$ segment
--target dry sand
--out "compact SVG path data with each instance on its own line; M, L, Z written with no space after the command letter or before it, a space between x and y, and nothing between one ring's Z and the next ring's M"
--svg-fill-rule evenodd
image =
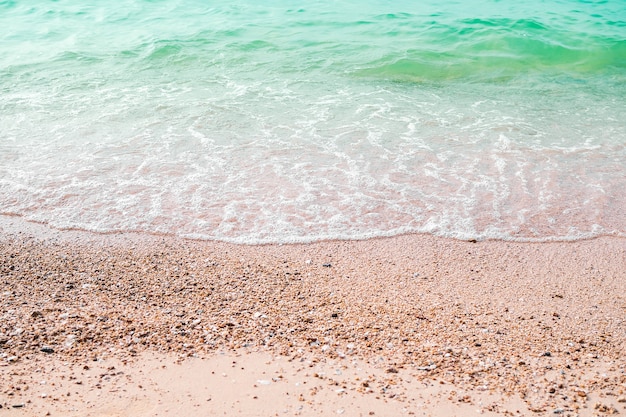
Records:
M0 216L0 416L88 416L327 415L364 416L429 415L436 416L491 415L547 415L580 416L626 414L626 238L606 237L583 241L546 243L464 242L418 234L363 241L337 241L300 245L243 246L137 234L99 235L76 231L56 231L12 217Z

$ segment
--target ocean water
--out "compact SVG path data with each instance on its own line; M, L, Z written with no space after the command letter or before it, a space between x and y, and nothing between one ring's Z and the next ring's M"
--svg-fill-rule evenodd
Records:
M497 0L389 1L198 0L42 1L0 1L0 212L57 227L103 232L140 231L243 243L281 243L336 239L357 239L417 232L466 239L495 239L528 241L571 240L603 235L626 236L626 1L622 0Z

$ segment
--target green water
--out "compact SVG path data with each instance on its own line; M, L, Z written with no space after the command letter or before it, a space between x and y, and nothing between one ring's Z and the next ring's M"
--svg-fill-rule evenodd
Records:
M72 63L68 71L91 69L114 71L114 65L129 70L185 70L196 65L218 66L223 64L244 66L238 70L268 71L279 74L368 76L399 81L500 81L541 75L581 77L590 74L620 74L626 65L626 3L622 1L587 2L577 1L544 2L534 1L513 5L508 2L427 2L415 5L410 2L316 2L305 5L288 2L253 3L249 2L165 2L131 1L110 5L58 1L34 6L17 2L1 3L3 30L3 73L17 75L28 65Z
M0 214L15 214L54 225L99 231L138 230L241 242L307 241L330 238L358 238L410 232L424 232L469 239L484 238L533 240L572 239L625 232L626 188L626 1L426 1L309 2L277 1L123 1L110 4L91 1L0 2Z

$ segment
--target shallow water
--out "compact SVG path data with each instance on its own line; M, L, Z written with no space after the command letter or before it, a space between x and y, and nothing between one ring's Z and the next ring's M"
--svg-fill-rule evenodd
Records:
M419 231L464 239L567 240L603 235L626 235L626 4L622 1L455 2L319 1L308 4L277 0L259 4L246 0L224 2L127 0L108 5L91 0L80 2L52 2L34 6L16 1L0 1L0 126L0 214L15 214L60 228L76 228L103 232L133 230L246 243L307 241L338 238L361 238Z

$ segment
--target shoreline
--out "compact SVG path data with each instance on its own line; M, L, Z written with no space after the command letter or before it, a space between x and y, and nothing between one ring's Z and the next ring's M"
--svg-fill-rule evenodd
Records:
M313 245L336 242L354 242L391 239L409 236L425 236L439 239L469 243L486 242L495 242L521 244L563 243L578 242L606 238L626 239L626 234L618 231L600 233L594 232L589 232L576 236L552 236L539 238L527 237L487 237L465 238L441 235L420 231L407 231L403 232L350 238L346 237L320 238L309 240L297 240L278 242L272 241L250 242L240 242L236 240L211 239L189 235L178 235L170 233L131 230L125 231L96 231L79 228L56 228L43 221L27 220L24 216L17 214L0 214L0 230L13 234L25 231L40 238L57 237L64 235L74 234L76 238L80 239L79 235L88 236L133 236L137 238L168 239L248 247Z
M376 398L385 406L398 405L407 412L452 415L466 405L497 416L518 413L580 415L626 410L626 359L626 238L606 237L570 242L525 243L501 241L467 242L421 234L350 241L327 241L303 244L249 246L133 233L102 235L79 231L58 231L17 218L2 218L0 224L1 320L0 331L0 373L6 382L0 389L0 413L34 415L47 406L63 412L80 404L78 396L52 401L15 388L19 381L35 378L35 369L55 365L57 369L121 361L128 381L139 379L153 360L186 363L197 361L195 371L221 355L227 363L236 354L251 360L259 355L287 358L293 363L342 364L346 375L357 367L379 373L366 386L347 381L340 395L331 390L323 404L354 394L353 408ZM428 400L443 406L440 414L411 400L417 384L439 384ZM308 416L322 410L321 405L300 409L286 407L282 402L291 400L278 392L268 402ZM167 415L166 411L147 407L145 415ZM490 404L477 405L479 396L491 395ZM11 407L30 398L32 402L17 410ZM293 369L298 378L317 378ZM389 415L381 407L376 415ZM343 406L347 415L358 415Z

